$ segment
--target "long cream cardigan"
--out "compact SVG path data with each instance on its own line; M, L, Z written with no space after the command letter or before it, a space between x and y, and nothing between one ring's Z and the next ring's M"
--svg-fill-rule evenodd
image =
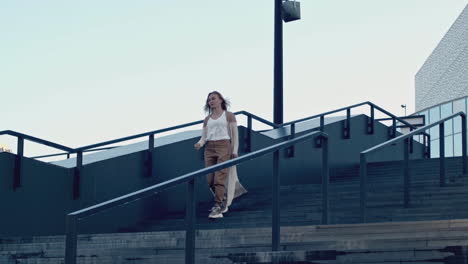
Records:
M228 167L228 176L225 183L225 187L227 191L227 206L231 205L233 199L238 197L247 192L247 190L243 187L238 178L236 166ZM228 132L231 139L232 154L238 154L238 147L239 143L238 136L238 131L236 119L234 114L230 112L226 111L226 115L228 126ZM202 134L200 139L198 142L202 148L206 142L207 132L207 123L210 117L211 116L207 116L204 121Z

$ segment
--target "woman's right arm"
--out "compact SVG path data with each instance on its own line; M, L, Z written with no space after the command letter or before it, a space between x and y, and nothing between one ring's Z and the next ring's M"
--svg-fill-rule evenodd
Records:
M203 147L206 142L207 132L207 127L206 122L207 124L207 119L206 117L203 124L203 128L201 137L199 141L194 145L195 149L199 150L202 146Z

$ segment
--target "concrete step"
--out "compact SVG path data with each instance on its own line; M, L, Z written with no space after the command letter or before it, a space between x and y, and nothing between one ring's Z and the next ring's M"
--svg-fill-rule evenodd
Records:
M306 250L310 252L330 250L348 252L337 256L338 263L372 263L378 257L386 256L386 263L390 261L422 261L429 256L445 257L452 254L439 254L440 250L449 247L468 245L468 220L450 220L442 221L407 222L348 225L310 226L296 226L282 227L281 236L281 250ZM79 263L148 263L152 261L159 263L183 263L184 232L180 231L173 232L158 232L123 234L79 235ZM196 249L197 263L233 263L224 262L229 254L241 252L261 252L268 249L271 245L271 228L244 228L238 229L197 230ZM45 237L34 239L29 243L20 243L22 239L8 239L1 243L1 255L4 260L8 256L13 260L18 261L10 263L39 263L44 264L63 263L63 237L58 236L50 238L52 242L48 242ZM414 254L416 249L421 252L417 258ZM412 250L414 255L404 253ZM362 253L371 251L374 253Z

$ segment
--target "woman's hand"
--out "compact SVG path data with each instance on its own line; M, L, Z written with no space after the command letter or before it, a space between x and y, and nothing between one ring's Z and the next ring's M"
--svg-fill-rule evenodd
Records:
M194 145L194 147L197 151L198 150L201 148L201 144L197 143Z
M238 157L238 154L231 154L231 158L233 159Z

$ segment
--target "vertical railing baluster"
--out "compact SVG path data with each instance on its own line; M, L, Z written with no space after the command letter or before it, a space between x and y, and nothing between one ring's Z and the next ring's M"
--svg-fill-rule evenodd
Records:
M280 151L276 150L273 155L273 163L272 192L272 251L279 251L280 245L280 214L279 207L280 191L279 193L280 188L280 184L279 161L279 152Z
M468 167L467 160L467 124L466 115L464 114L461 115L462 135L462 163L463 169L462 167L463 174L467 175L467 169L468 171L467 165Z
M439 157L440 161L440 187L444 187L446 184L445 165L445 144L444 123L440 123L442 124L439 124L439 143L440 153Z
M365 154L361 153L360 158L360 217L361 223L365 223L366 221L366 206L367 200L366 202L367 196L367 192L366 188L367 182L367 163Z
M409 146L409 152L412 153L414 152L414 140L413 136L410 137ZM412 127L408 128L410 129L410 134L413 130L413 128Z
M154 134L150 134L152 135L149 135L148 145L146 165L147 170L146 177L153 177L153 164L154 146Z
M320 118L320 131L322 131L323 133L324 129L325 122L324 117L325 119L324 115L321 115Z
M24 138L22 137L17 137L17 154L15 160L15 166L13 178L13 189L15 190L20 187L21 187L21 182L22 166L22 162L24 154Z
M78 219L76 216L72 215L67 215L66 220L66 231L65 244L66 242L65 249L65 264L76 264L77 250L77 229Z
M187 184L188 188L186 200L186 229L185 252L185 264L195 264L195 232L196 210L196 206L195 183L195 178L192 178Z
M78 152L77 150L76 166L74 170L73 190L73 199L77 200L80 196L81 175L82 171L83 159L83 153L80 149Z
M431 142L430 138L431 138L429 134L427 134L427 158L431 158L431 145L430 141Z
M390 131L390 138L392 138L396 137L396 118L394 117L392 117L392 125Z
M287 149L288 157L290 157L290 158L295 156L295 145L292 145ZM294 139L295 137L295 123L291 123L290 128L290 135L289 139Z
M410 199L410 185L409 164L409 142L410 138L406 138L404 141L403 148L404 158L403 162L404 182L404 207L407 208L409 207Z
M427 148L426 141L427 143L426 138L427 138L425 134L422 134L423 144L424 148L423 152L424 150L424 158L427 158L428 156L427 152Z
M351 113L351 109L348 108L346 111L346 116L344 131L344 135L343 135L345 139L349 139L350 137L350 129L351 123L350 125Z
M328 138L321 136L322 138L322 193L322 224L328 224L329 222L329 174L328 153Z
M247 133L247 137L246 152L249 153L252 151L252 120L252 116L249 114L247 118L247 128L248 126Z
M370 118L368 122L367 131L368 134L373 134L374 132L374 123L375 117L375 113L374 109L375 110L373 105L370 105Z

